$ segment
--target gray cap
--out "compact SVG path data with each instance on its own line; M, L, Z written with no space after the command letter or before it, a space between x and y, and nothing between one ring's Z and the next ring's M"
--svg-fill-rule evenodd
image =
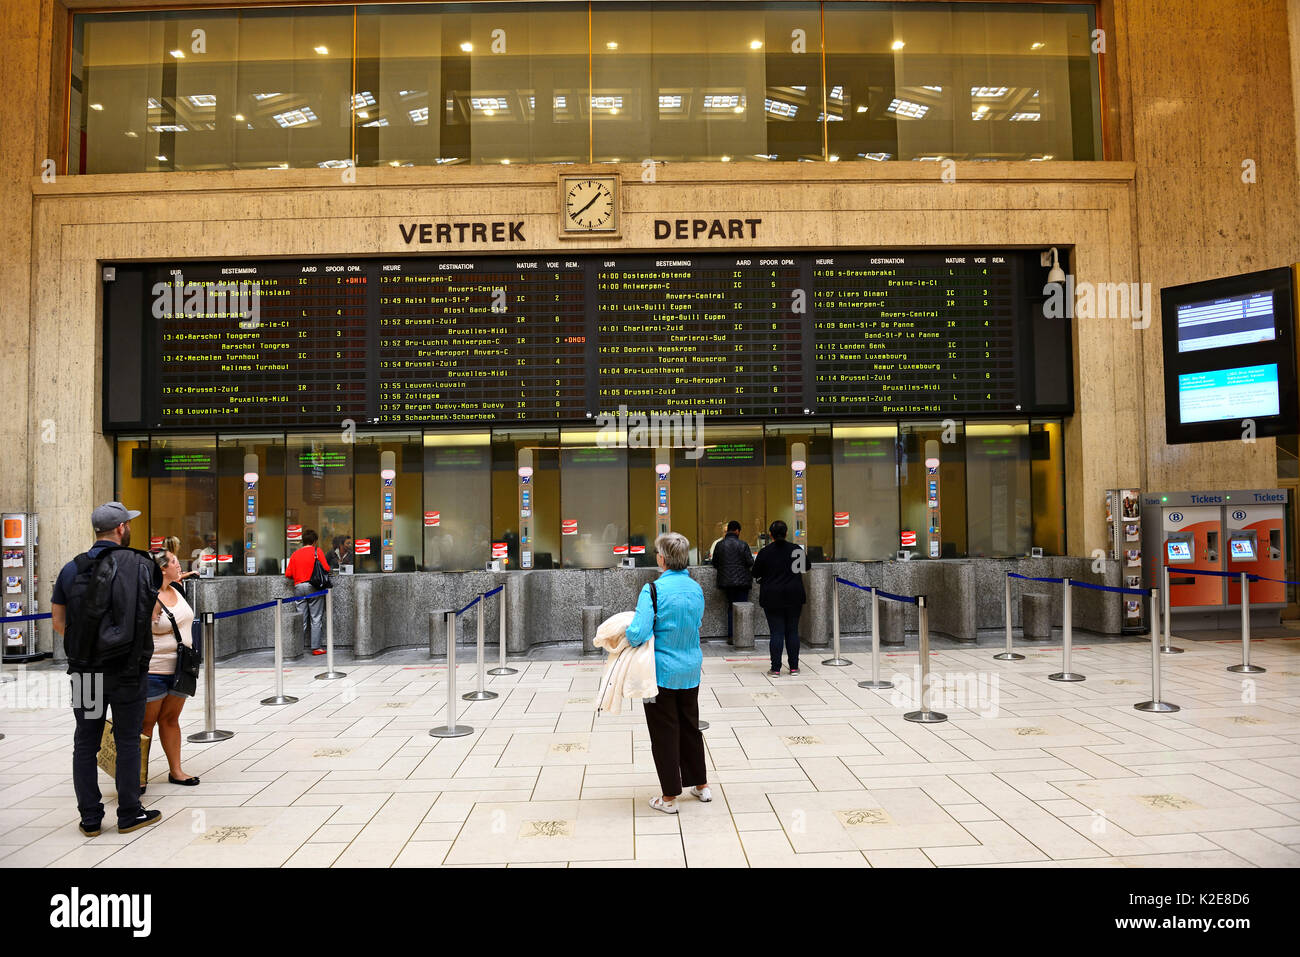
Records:
M91 520L94 530L98 532L112 530L120 524L128 522L142 514L138 511L127 509L122 503L114 501L100 505L93 510Z

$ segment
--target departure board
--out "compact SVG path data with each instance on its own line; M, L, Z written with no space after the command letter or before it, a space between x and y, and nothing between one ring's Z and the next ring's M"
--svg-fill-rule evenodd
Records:
M335 429L345 422L392 427L589 421L601 413L699 413L716 418L995 416L1069 412L1070 326L1042 319L1038 253L990 251L652 253L130 264L114 267L105 283L105 429Z

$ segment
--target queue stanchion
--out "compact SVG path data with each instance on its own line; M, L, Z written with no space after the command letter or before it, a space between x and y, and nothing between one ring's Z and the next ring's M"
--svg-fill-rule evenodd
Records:
M1240 575L1241 610L1242 664L1230 666L1225 670L1235 673L1244 673L1253 674L1266 672L1265 668L1250 663L1250 627L1249 614L1250 610L1249 587L1249 575L1243 571Z
M997 660L1022 660L1026 656L1013 652L1011 589L1011 581L1010 572L1005 575L1004 602L1005 640L1005 652L992 656Z
M1185 652L1183 648L1170 646L1169 642L1171 637L1170 608L1170 574L1169 567L1166 563L1163 567L1162 577L1163 635L1163 645L1161 649L1161 654L1180 654Z
M456 611L448 611L445 618L446 626L448 683L448 699L445 725L431 729L429 733L433 737L448 738L465 736L473 733L473 727L457 724L456 670L455 631Z
M282 608L282 602L276 602L275 607L274 638L274 665L276 681L276 694L260 701L261 705L277 706L295 703L300 699L284 694L283 673ZM304 605L302 614L309 614L309 609Z
M871 601L872 655L872 678L868 681L858 682L858 688L877 690L893 689L894 685L892 681L880 681L880 631L879 598L876 587L870 587Z
M836 667L844 667L852 664L851 660L841 656L840 649L840 626L838 580L833 575L832 586L832 623L833 645L833 657L822 660L822 665Z
M1085 676L1071 672L1072 632L1072 611L1071 580L1067 576L1063 581L1063 667L1062 671L1048 676L1050 680L1068 682L1086 681Z
M327 667L326 672L314 676L318 680L332 680L346 677L346 672L337 671L334 667L333 619L332 602L332 589L327 589L325 596L326 648L327 656Z
M487 672L491 675L498 676L518 673L516 669L507 666L507 642L506 637L507 633L506 620L506 585L504 582L495 589L500 593L498 608L499 622L499 666Z
M1166 702L1161 700L1161 686L1160 663L1162 651L1160 641L1158 589L1153 589L1150 594L1150 611L1152 622L1151 638L1152 644L1152 699L1134 705L1134 709L1147 712L1168 713L1180 711L1180 706Z
M193 743L210 743L225 740L233 737L234 732L216 729L216 684L215 675L216 627L214 613L205 611L202 615L203 657L205 672L205 731L187 735L187 740Z
M920 687L919 700L920 710L904 714L905 720L918 723L938 723L947 721L947 714L931 710L930 682L929 677L929 638L928 611L925 595L915 597L918 610L919 650L921 662L920 671Z
M485 642L484 638L485 624L485 595L481 593L475 600L477 607L476 621L477 641L477 689L462 696L462 700L477 701L488 700L498 698L498 693L484 690L485 674Z

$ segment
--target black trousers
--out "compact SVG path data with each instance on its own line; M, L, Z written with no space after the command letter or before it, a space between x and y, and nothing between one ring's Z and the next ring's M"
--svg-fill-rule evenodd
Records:
M73 680L81 684L82 697L73 696L82 706L74 708L73 784L82 821L88 824L98 824L105 814L99 785L97 759L109 707L112 713L114 738L116 749L116 779L119 822L131 821L140 811L140 738L146 706L146 676L141 674L138 682L117 682L110 679L102 686L102 695L89 694L90 684L98 675L72 675Z
M662 795L671 797L682 793L684 785L698 786L707 782L703 739L698 724L698 702L699 687L688 689L667 689L659 687L656 701L643 703Z
M803 606L796 607L765 609L770 631L770 654L773 671L780 671L783 646L788 656L790 669L798 668L799 644L798 626Z
M733 612L732 605L737 602L748 601L751 586L728 586L722 589L727 598L727 615L728 627L727 638L733 637Z

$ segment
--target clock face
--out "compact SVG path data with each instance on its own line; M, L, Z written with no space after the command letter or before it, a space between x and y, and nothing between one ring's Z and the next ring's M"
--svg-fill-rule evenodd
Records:
M567 228L579 230L598 230L612 228L615 210L614 197L610 181L602 179L574 179L568 181L565 197L565 219Z

